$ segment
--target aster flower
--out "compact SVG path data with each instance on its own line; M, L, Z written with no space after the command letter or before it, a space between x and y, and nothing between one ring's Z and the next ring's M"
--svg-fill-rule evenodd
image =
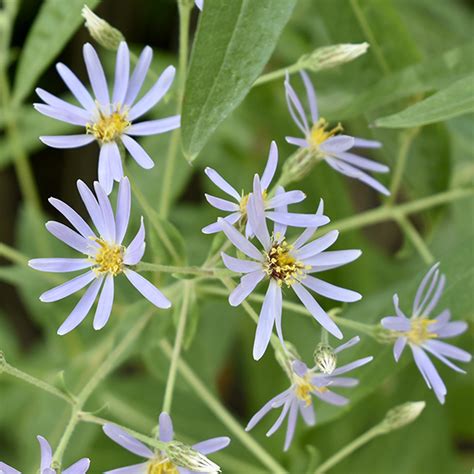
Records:
M292 369L288 374L291 383L290 387L270 400L254 415L246 427L246 431L250 430L273 409L282 408L280 415L274 424L267 433L269 437L279 429L286 417L288 418L284 449L288 450L294 435L297 419L299 413L307 426L313 426L316 421L313 405L313 396L320 400L333 405L340 406L346 405L349 401L346 397L340 395L330 390L329 387L355 387L359 382L357 378L339 376L372 361L374 357L368 356L334 369L330 374L318 372L318 365L310 369L301 360L293 360ZM353 346L359 342L359 337L355 337L333 350L334 356L348 348Z
M56 471L51 467L53 456L51 447L46 439L41 436L37 436L37 439L40 445L41 455L41 462L39 470L39 474L55 474ZM90 464L90 460L87 458L83 458L72 465L68 468L61 471L64 474L83 474L88 471ZM0 462L0 473L5 474L21 474L21 472L2 462Z
M181 461L175 458L180 456L173 456L174 459L170 459L170 455L166 452L157 450L154 452L149 448L122 429L115 425L111 424L107 424L103 426L103 430L108 437L121 446L131 452L148 460L145 462L129 466L108 471L104 474L118 474L126 472L128 474L165 473L174 473L187 474L195 471L189 469L190 462L184 458ZM227 437L218 437L203 441L192 446L193 449L202 455L207 455L221 450L228 446L231 440ZM169 443L173 441L174 433L171 417L165 412L161 412L159 419L159 428L158 439L165 443ZM206 458L200 458L206 460L210 468L214 467L213 472L218 472L220 468ZM205 472L201 470L198 472Z
M300 202L304 200L307 196L301 191L297 190L281 193L272 197L268 197L268 192L278 164L278 149L276 143L272 141L269 152L268 159L261 180L262 195L266 217L271 220L278 223L300 227L305 227L307 222L301 214L296 215L287 212L286 206ZM207 194L204 195L208 201L214 208L231 213L224 218L228 223L233 224L246 221L246 237L253 236L253 231L247 217L247 207L250 194L238 193L236 189L227 182L218 172L211 168L207 167L204 171L211 181L234 200L234 202ZM221 231L222 227L218 221L203 228L202 232L209 234ZM330 221L326 216L319 216L317 225L322 225ZM280 212L275 209L280 207ZM314 219L313 215L310 219Z
M129 222L131 202L130 184L128 178L123 178L119 184L116 213L114 214L110 201L101 185L95 181L94 186L96 197L82 181L78 180L77 187L82 200L98 233L96 234L80 215L64 202L51 197L49 201L72 225L74 230L58 222L52 221L45 224L49 232L72 248L84 254L84 258L43 258L29 260L29 266L39 271L63 273L87 269L86 272L42 294L39 299L44 302L53 302L64 298L89 285L84 295L58 330L58 334L63 335L73 330L85 319L100 291L100 295L92 326L97 330L105 326L111 313L114 295L114 278L123 273L136 289L147 299L159 308L169 308L172 304L163 294L146 279L130 268L140 262L145 250L145 233L143 218L137 234L127 247L122 244Z
M390 170L387 166L360 156L354 152L354 148L368 149L381 147L381 142L363 139L341 134L343 127L339 124L331 130L327 121L319 115L315 90L306 72L302 71L301 75L305 86L310 112L309 123L302 104L290 83L288 73L284 84L288 107L294 122L304 135L303 138L288 136L286 138L287 142L302 148L306 148L320 157L331 167L340 173L349 177L357 179L385 195L390 195L389 190L366 172L385 173Z
M157 120L134 123L137 119L145 114L158 103L171 87L175 74L175 68L171 66L167 67L150 90L140 100L136 100L144 81L152 59L152 49L148 46L144 48L130 77L130 60L128 45L122 41L118 47L115 72L115 80L111 99L103 69L95 49L88 43L84 44L83 51L87 71L94 95L94 98L71 70L61 62L56 65L57 71L81 106L76 106L61 99L40 88L36 89L37 94L45 103L34 104L35 109L45 115L58 120L83 127L85 132L77 135L55 136L43 136L39 139L47 145L56 148L77 148L97 140L100 146L98 173L99 181L108 195L112 191L113 180L119 181L124 176L118 143L121 142L139 165L147 170L155 165L147 152L131 137L158 134L178 128L180 124L180 115Z
M433 390L440 403L444 403L447 390L445 385L427 354L429 353L457 372L466 373L449 359L465 362L469 362L472 357L468 352L440 340L455 337L466 331L467 323L463 321L450 322L451 314L449 309L444 310L432 319L429 317L440 300L446 281L445 275L439 273L439 263L435 263L427 273L422 280L417 290L413 304L411 318L408 318L399 306L399 299L396 293L393 298L396 316L389 316L382 319L381 323L383 327L391 331L396 338L393 350L395 360L398 361L407 343L410 347L416 364L428 387Z
M254 181L254 189L249 199L248 208L248 217L253 230L264 250L260 250L224 219L219 219L224 232L231 242L252 260L244 260L222 253L223 262L228 269L238 273L243 273L240 283L229 296L229 303L233 306L238 306L255 288L260 281L267 279L269 284L260 313L254 342L253 355L255 360L259 360L267 349L274 323L280 340L284 345L281 323L283 287L292 288L298 297L310 313L325 329L338 338L342 338L341 331L310 293L308 289L328 298L338 301L353 302L362 298L359 293L336 286L314 277L310 274L347 264L360 256L360 250L326 251L338 238L338 231L332 231L311 242L307 243L317 228L318 222L316 218L291 245L286 239L286 225L275 223L273 235L269 234L266 223L260 180L256 174ZM314 217L321 217L323 210L323 204L321 203Z

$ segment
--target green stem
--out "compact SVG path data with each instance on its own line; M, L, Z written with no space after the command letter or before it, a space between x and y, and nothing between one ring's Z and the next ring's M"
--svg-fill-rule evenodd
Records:
M179 30L179 53L177 97L177 114L181 114L186 79L189 42L189 31L191 10L193 6L192 4L185 4L178 1L180 23ZM160 215L164 218L168 217L171 204L171 195L175 168L175 164L178 152L180 140L180 130L178 127L172 134L167 156L163 179L160 204Z
M305 68L305 63L297 62L287 67L282 68L266 74L261 75L254 83L252 87L258 86L266 83L272 81L285 77L286 73L292 74L301 70Z
M148 271L170 273L183 274L196 275L206 277L220 278L220 277L225 275L232 276L233 274L229 271L219 268L205 268L194 266L174 266L157 264L146 262L140 262L136 267L136 271Z
M431 265L435 260L427 245L414 226L405 216L397 216L396 220L405 234L409 239L424 261L427 265Z
M162 411L170 414L176 377L177 365L179 361L185 331L191 293L192 287L192 282L186 281L184 284L184 292L178 321L178 325L171 360L165 391Z
M13 248L5 244L0 242L0 256L3 257L12 262L21 265L27 265L29 259L25 255Z
M196 376L191 368L182 359L178 363L178 369L181 375L192 388L193 390L209 408L222 422L236 438L241 441L243 445L273 473L286 473L285 469L274 460L271 455L262 448L240 425L213 394L208 389L204 383ZM166 340L160 341L160 346L164 354L171 359L173 351L171 346Z

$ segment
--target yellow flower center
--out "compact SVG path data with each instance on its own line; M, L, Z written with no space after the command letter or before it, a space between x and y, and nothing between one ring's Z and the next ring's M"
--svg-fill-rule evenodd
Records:
M308 378L312 375L308 374L304 377L294 376L296 385L295 392L296 396L301 400L305 402L306 406L310 406L312 402L311 393L315 391L322 392L328 391L326 387L318 387L312 384Z
M150 461L147 465L147 469L146 474L177 474L179 473L178 469L171 461L164 459L158 457Z
M410 330L404 333L404 334L410 342L414 344L419 345L429 339L437 338L437 334L429 331L429 326L435 322L434 320L430 320L424 317L420 317L422 318L417 318L411 321L411 326Z
M127 120L127 111L121 111L119 106L117 110L108 115L99 110L99 119L94 123L86 123L86 133L94 135L96 139L103 143L111 142L117 139L124 131L127 128L131 125L131 122Z
M99 239L93 239L98 243L100 247L93 260L95 264L94 271L99 274L111 273L115 277L122 272L124 264L123 265L124 250L123 246L116 244L111 244L100 238Z
M305 274L304 270L309 268L303 262L299 261L291 254L292 246L284 239L280 242L275 242L266 254L266 260L264 264L264 270L268 276L276 280L280 286L284 283L289 287L290 286L304 278Z
M245 216L247 212L247 206L250 195L251 194L246 194L244 195L242 191L242 196L239 204L241 216ZM264 201L267 199L268 194L266 189L262 191L262 197Z
M324 142L331 137L343 131L343 127L340 123L335 127L329 130L329 124L324 118L320 118L313 126L311 130L309 135L308 140L313 147L317 148Z

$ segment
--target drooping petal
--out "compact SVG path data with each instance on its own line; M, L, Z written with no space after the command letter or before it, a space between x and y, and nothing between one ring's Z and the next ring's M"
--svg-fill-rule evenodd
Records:
M72 279L43 293L39 299L43 302L54 302L64 298L80 290L97 277L93 271L89 271Z
M172 422L171 418L168 413L162 412L159 417L159 440L163 442L169 442L173 440L174 435L174 431Z
M138 291L147 299L152 303L159 308L166 309L171 306L171 302L165 297L161 291L156 288L153 284L139 274L134 271L130 269L126 269L124 272L127 278Z
M147 74L152 58L153 54L152 47L146 46L141 53L131 77L129 82L124 104L130 106L135 100L142 86Z
M124 263L127 265L136 265L140 261L144 254L146 245L145 242L145 229L143 220L142 216L140 227L137 233L132 241L125 250L124 257Z
M129 434L124 430L115 425L111 424L104 424L103 429L104 433L112 440L116 443L132 453L145 458L153 458L154 454L149 448Z
M37 436L37 439L40 445L41 459L40 469L43 470L51 467L52 457L52 450L50 445L47 440L43 437L41 436Z
M193 449L194 449L202 454L207 455L221 450L227 447L230 443L230 438L226 437L215 437L217 438L212 438L198 443L193 445Z
M98 294L102 283L103 277L98 277L88 288L73 310L59 328L57 332L58 335L65 335L77 327L85 318L89 312Z
M347 349L352 347L360 342L360 337L358 336L356 336L352 338L345 343L340 345L335 348L334 348L333 352L336 354L341 352Z
M320 145L320 149L325 152L332 154L346 151L353 147L354 142L354 138L350 136L346 135L337 135L332 137L331 137L326 140Z
M121 135L121 141L134 160L144 169L150 169L154 167L154 162L148 154L144 149L137 141L125 134Z
M206 200L215 208L224 211L230 212L234 212L239 210L239 205L235 203L229 201L225 199L220 198L210 195L206 193L205 196Z
M65 65L59 62L56 66L57 71L63 80L74 96L83 107L90 112L96 109L95 103L93 99L90 94L86 88L73 72Z
M48 221L45 226L48 231L54 236L66 244L70 247L86 255L90 254L93 247L91 243L90 239L87 239L78 233L61 223L53 221Z
M126 41L121 41L117 50L115 70L114 86L112 102L115 104L123 104L128 87L130 63L129 50Z
M36 88L35 91L42 100L48 105L56 109L64 111L76 116L82 117L82 119L86 121L86 123L90 120L91 116L88 111L67 102L40 88Z
M232 292L229 297L229 304L232 306L237 306L241 304L255 288L260 281L265 277L265 274L260 267L258 270L245 274L241 279L239 284Z
M229 184L219 173L210 167L206 167L204 171L210 180L218 187L227 194L235 198L239 203L241 198L241 197L234 187Z
M261 261L263 257L257 248L230 224L224 219L220 218L219 217L218 222L221 226L222 230L233 244L236 247L248 256L256 260Z
M373 357L372 356L368 356L357 360L345 365L338 367L332 372L331 376L335 376L343 374L353 370L366 364L372 361Z
M402 336L402 337L397 338L393 348L393 352L395 360L398 362L405 347L407 342L407 338Z
M275 309L278 287L277 283L273 280L271 280L263 302L259 317L254 341L253 352L253 356L255 360L259 360L264 354L269 343L275 318L276 307Z
M318 119L318 110L316 94L315 90L307 72L302 70L300 74L303 80L305 86L306 92L308 98L308 102L310 110L312 122L316 123Z
M83 474L87 472L90 466L90 460L87 458L83 458L72 465L68 468L62 471L62 474Z
M289 411L288 419L287 430L285 438L284 451L288 450L294 435L296 425L298 409L298 402L296 399L292 401Z
M113 304L114 296L114 276L110 274L105 278L104 285L101 292L93 322L93 327L95 330L99 330L103 328L106 324L110 316Z
M272 436L279 428L284 420L286 416L291 405L291 398L289 398L283 406L279 416L275 422L267 432L266 435L268 437Z
M322 252L334 244L339 236L339 232L337 230L333 230L324 235L325 236L320 237L298 249L297 254L299 259L303 260L311 257Z
M292 287L298 297L310 313L326 330L339 339L343 337L342 333L334 322L321 307L309 292L299 283L294 283Z
M86 67L90 82L95 95L98 101L102 107L108 107L110 103L108 88L104 72L98 56L95 50L90 43L86 43L83 48L83 54Z
M49 203L61 213L75 228L84 238L89 239L96 236L91 228L78 213L67 204L60 200L52 197L48 199Z
M91 218L94 225L98 231L100 235L105 235L105 225L103 216L99 205L96 198L86 184L79 179L77 182L77 187L80 194L82 200Z
M278 150L276 142L272 140L270 147L267 163L261 179L261 185L263 191L269 189L272 180L275 174L278 163Z
M101 235L104 239L110 242L115 242L116 231L115 224L115 218L111 204L109 199L105 191L99 182L94 182L94 186L95 192L97 196L99 205L102 213L104 225L104 234Z
M33 269L45 272L61 273L66 272L71 272L91 267L93 263L89 260L85 259L71 258L41 258L29 260L28 265Z
M107 195L111 193L113 186L113 175L111 163L111 154L112 150L109 143L101 145L100 150L98 166L98 178L99 182Z
M40 136L39 138L41 142L48 146L59 149L63 149L76 148L84 146L94 141L95 139L94 135L80 134L75 135L48 136Z
M245 260L240 259L232 257L222 252L221 255L224 265L230 270L239 273L248 273L257 271L262 269L261 263L253 261Z
M54 119L75 125L85 127L88 121L81 115L72 112L72 111L50 106L45 104L35 103L33 105L36 110L44 115Z
M282 392L273 398L263 405L251 419L245 429L245 431L250 431L263 417L277 405L280 406L282 401L286 401L291 395L291 388Z
M153 86L136 104L132 106L128 115L129 120L132 121L143 115L158 103L167 92L171 86L175 75L175 68L172 66L168 66L160 76Z
M118 193L116 211L115 217L116 227L116 243L121 244L126 233L129 221L131 205L131 191L129 179L125 176L120 182Z
M181 119L179 114L174 116L166 117L166 118L136 123L127 128L127 134L134 136L141 136L154 135L164 133L175 129L180 127L180 123Z

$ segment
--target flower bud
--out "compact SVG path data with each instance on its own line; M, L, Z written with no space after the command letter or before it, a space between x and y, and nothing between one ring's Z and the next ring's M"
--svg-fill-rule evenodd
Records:
M384 419L379 426L382 432L387 433L391 431L399 429L411 423L417 418L425 407L425 401L419 401L417 402L408 402L393 408L388 411Z
M299 64L303 64L305 68L315 71L332 68L353 60L365 53L370 45L365 41L364 43L354 44L341 44L318 48L314 51L301 57L298 61Z
M126 41L122 33L107 22L95 14L88 6L84 5L82 11L82 15L85 20L85 25L92 37L103 47L110 50L117 50L121 41Z
M205 456L187 445L178 441L173 441L167 444L166 451L170 461L177 466L196 472L217 473L221 471L220 467Z
M313 354L315 365L321 372L328 375L332 373L335 369L337 364L337 357L330 345L323 343L319 343L316 348Z
M301 148L286 160L283 166L280 184L284 185L301 180L308 174L319 159L318 155L313 151L305 148Z

